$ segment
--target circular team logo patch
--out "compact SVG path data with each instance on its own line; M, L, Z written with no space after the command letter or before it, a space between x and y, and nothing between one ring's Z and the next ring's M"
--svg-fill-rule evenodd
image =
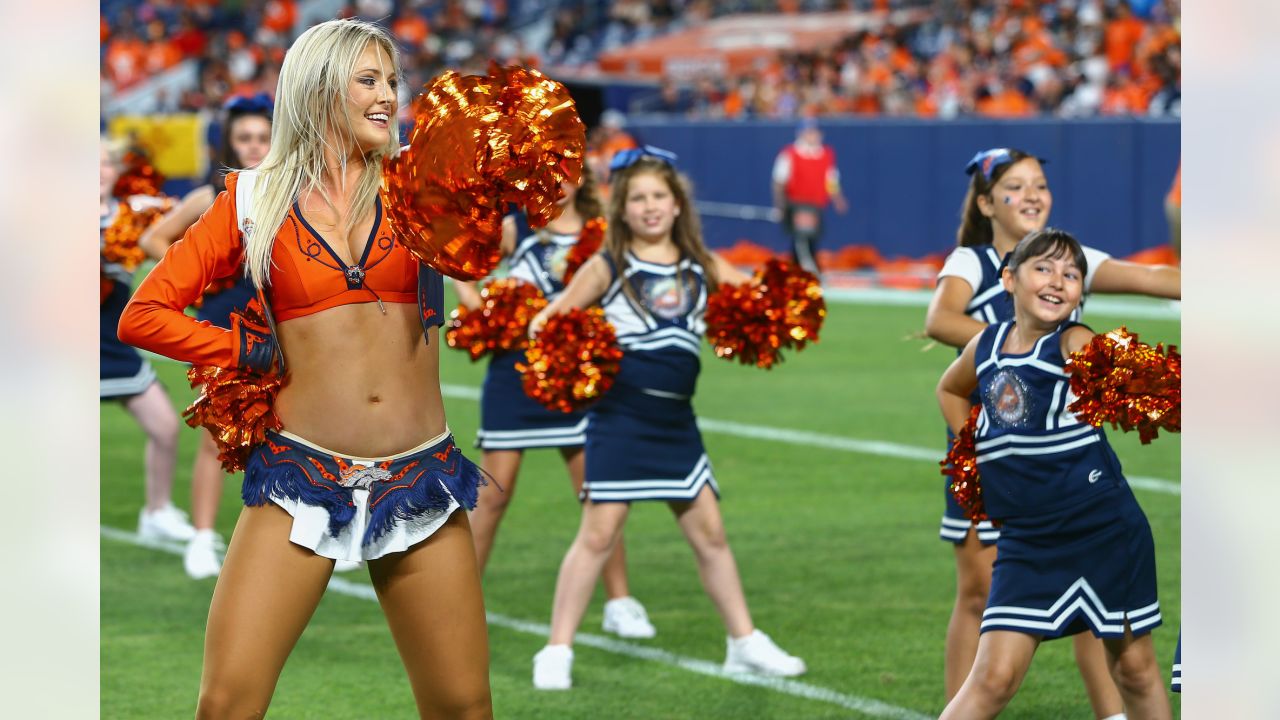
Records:
M651 278L644 283L642 291L644 304L655 316L667 319L675 319L688 313L693 303L693 283L686 279L683 289L675 276Z
M985 403L990 417L1000 425L1008 427L1016 427L1026 425L1031 414L1031 399L1029 391L1023 382L1011 368L1005 368L998 371L986 389Z

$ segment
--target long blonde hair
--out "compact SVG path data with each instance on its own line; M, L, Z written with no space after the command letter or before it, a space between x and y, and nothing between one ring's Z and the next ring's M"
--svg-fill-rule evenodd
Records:
M672 227L671 237L680 254L680 259L689 258L702 267L709 293L717 288L718 280L714 258L704 245L699 218L692 204L691 183L669 163L659 158L644 155L629 166L613 171L608 204L608 226L603 248L621 277L628 264L627 253L632 241L631 230L624 221L626 196L630 179L640 174L649 173L660 177L669 187L680 211ZM623 290L631 299L636 300L630 283L623 283ZM682 287L685 279L681 276L679 280Z
M293 202L304 189L319 194L331 208L336 207L324 186L326 149L337 154L345 177L348 143L354 142L354 133L346 109L350 84L357 61L370 43L376 43L393 61L388 77L400 75L400 57L392 39L380 26L356 20L343 19L316 24L301 35L287 51L279 75L270 151L258 167L259 177L253 193L253 229L246 238L246 272L259 289L268 284L273 242ZM389 119L388 143L364 156L365 169L355 189L343 232L348 232L372 210L379 188L382 158L398 150L399 126L394 113Z

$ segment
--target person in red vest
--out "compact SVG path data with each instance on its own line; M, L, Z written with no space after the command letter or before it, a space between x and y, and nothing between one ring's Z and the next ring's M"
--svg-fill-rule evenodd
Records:
M814 118L805 118L801 122L795 142L786 146L777 156L772 171L774 205L780 213L784 230L792 241L794 259L803 268L817 275L820 270L816 258L816 247L822 231L822 213L830 202L840 214L846 213L848 207L839 185L839 174L833 149L822 142L822 134Z

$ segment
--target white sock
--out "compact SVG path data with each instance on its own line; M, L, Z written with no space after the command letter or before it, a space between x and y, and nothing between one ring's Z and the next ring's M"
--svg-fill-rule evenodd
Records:
M1106 717L1101 720L1127 720L1125 713L1119 713Z

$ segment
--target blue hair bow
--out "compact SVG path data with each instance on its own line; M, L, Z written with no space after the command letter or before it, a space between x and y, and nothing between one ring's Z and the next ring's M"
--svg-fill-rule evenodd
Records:
M1013 162L1012 150L1008 148L994 148L978 152L965 167L966 174L971 175L980 169L986 181L990 183L994 172L997 167ZM1043 165L1049 161L1039 158L1035 158Z
M261 113L269 115L273 113L274 106L271 98L266 93L260 93L250 96L238 96L231 98L225 103L224 108L228 113Z
M623 150L615 154L610 162L609 168L611 172L629 167L644 157L653 157L673 167L678 156L674 153L648 144L641 147Z

